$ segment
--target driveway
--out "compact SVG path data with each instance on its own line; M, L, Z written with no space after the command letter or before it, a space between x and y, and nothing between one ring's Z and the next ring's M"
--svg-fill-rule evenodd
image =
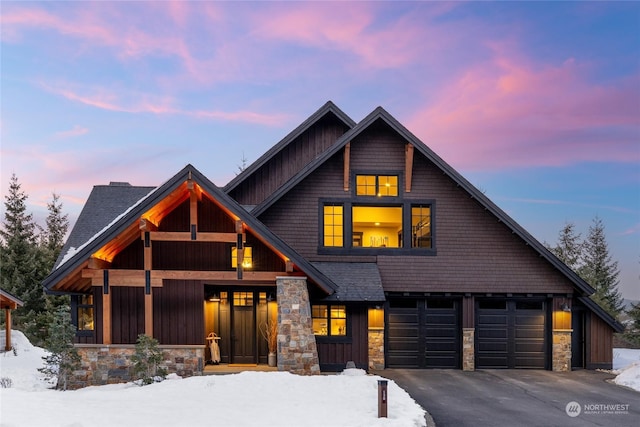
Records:
M601 372L582 370L565 373L533 370L481 370L473 372L450 370L387 369L375 373L393 380L403 388L425 409L430 413L438 427L455 426L618 426L640 426L640 393L608 382L614 375ZM389 395L390 409L393 397Z

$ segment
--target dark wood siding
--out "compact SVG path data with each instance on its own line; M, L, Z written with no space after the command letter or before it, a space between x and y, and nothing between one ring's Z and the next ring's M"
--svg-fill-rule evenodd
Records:
M612 369L613 349L613 329L593 313L589 313L588 319L587 336L587 369Z
M367 308L362 306L347 306L351 324L351 336L346 338L328 338L316 336L319 361L321 370L326 371L334 371L344 369L348 361L354 361L357 367L363 369L368 369L368 315Z
M202 200L198 204L198 231L203 232L235 232L235 221L230 217L217 205L207 197L202 197Z
M290 143L229 194L240 203L250 205L258 204L271 194L279 187L301 170L311 161L333 144L336 140L349 129L331 113L320 120Z
M118 286L110 288L112 313L112 342L115 344L135 344L137 340L138 335L144 333L144 288L140 287L130 287Z
M412 191L403 195L406 200L435 200L434 219L436 256L391 255L379 254L376 258L383 282L385 291L441 292L546 293L570 293L573 288L568 279L472 198L424 157L416 153L414 162ZM305 257L313 261L335 260L335 256L318 253L320 199L350 199L354 191L345 192L343 188L343 151L331 158L260 216L265 224ZM406 142L396 134L382 127L366 131L351 143L351 170L384 171L404 171L404 153ZM341 256L342 261L349 260L349 256Z
M114 269L136 269L140 270L144 269L144 243L141 239L137 239L130 244L122 251L114 257L111 268Z
M190 280L164 280L162 288L154 288L153 297L154 323L154 337L159 340L160 344L175 345L192 345L205 344L204 319L204 286L200 281Z
M214 242L169 242L155 241L153 244L153 268L160 270L184 270L205 271L209 270L216 271L231 271L231 245L226 243Z

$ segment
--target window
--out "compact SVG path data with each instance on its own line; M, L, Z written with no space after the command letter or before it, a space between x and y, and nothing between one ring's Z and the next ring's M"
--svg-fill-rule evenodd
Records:
M342 305L313 305L312 308L313 330L315 335L332 336L346 336L347 332L346 311L346 306Z
M93 295L83 295L78 298L77 314L78 324L78 331L94 331L94 318Z
M352 213L353 247L374 247L378 248L389 247L397 248L401 247L402 213L402 207L370 206L353 206Z
M343 222L343 205L324 205L323 219L324 229L323 235L324 239L324 247L341 247L344 245Z
M398 176L394 175L356 175L356 196L396 197L398 196Z
M416 205L412 207L411 217L412 215L412 248L432 248L431 215L431 205Z

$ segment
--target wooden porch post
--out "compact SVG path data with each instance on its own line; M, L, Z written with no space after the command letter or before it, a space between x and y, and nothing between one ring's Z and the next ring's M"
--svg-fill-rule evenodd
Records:
M144 313L145 319L145 334L150 337L153 337L153 296L151 283L150 279L152 267L152 243L150 239L150 235L148 231L143 233L144 239L144 257L145 279Z
M112 344L111 325L111 296L109 290L109 270L104 270L103 273L102 300L103 308L102 312L103 328L103 344Z
M5 351L9 351L12 347L11 342L11 308L6 306L5 311L5 326L6 334Z

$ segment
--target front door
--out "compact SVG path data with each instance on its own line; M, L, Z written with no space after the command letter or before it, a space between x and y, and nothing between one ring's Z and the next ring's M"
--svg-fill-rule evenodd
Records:
M232 292L232 331L231 336L232 340L231 347L231 363L236 364L252 364L256 363L255 341L255 323L254 292Z

